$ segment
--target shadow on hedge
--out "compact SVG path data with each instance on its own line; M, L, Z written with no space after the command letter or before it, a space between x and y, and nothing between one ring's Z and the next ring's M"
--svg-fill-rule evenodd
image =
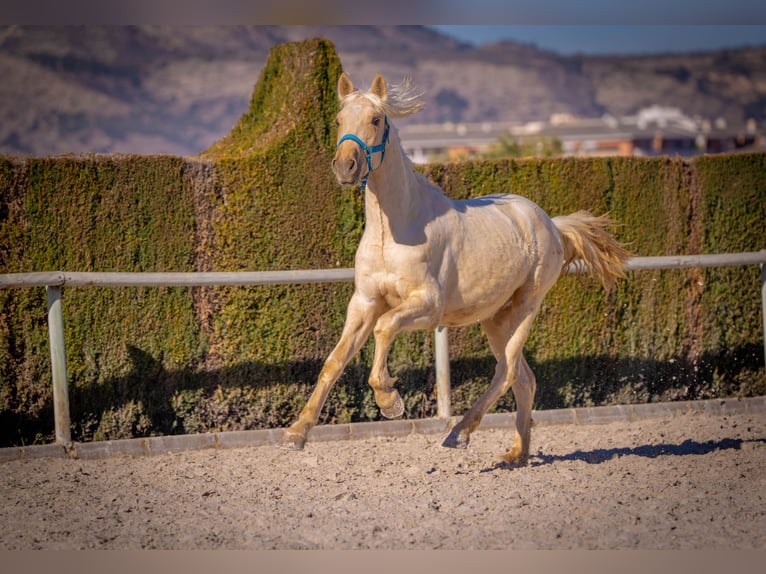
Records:
M70 388L73 441L89 441L147 436L280 427L291 423L312 390L323 361L310 359L275 365L249 362L210 371L187 369L168 372L161 361L135 346L129 349L132 368L127 375L96 384ZM676 358L665 361L597 356L535 362L534 357L527 357L538 381L535 409L546 409L741 396L766 395L763 349L760 345L745 345L725 354L703 355L695 365ZM370 370L357 359L350 364L331 392L320 419L320 425L377 420L381 418L366 379ZM494 358L487 356L475 358L458 358L451 361L453 414L462 415L486 389L494 369ZM0 414L1 447L53 441L53 404L46 404L37 417L5 411ZM398 387L405 401L405 418L424 418L436 415L435 374L433 367L403 369L392 374L399 377ZM513 393L506 394L492 410L498 412L514 410Z

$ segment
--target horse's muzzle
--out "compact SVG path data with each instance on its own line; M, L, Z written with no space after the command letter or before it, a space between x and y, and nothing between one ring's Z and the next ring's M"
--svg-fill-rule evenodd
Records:
M345 155L336 154L335 158L332 161L332 169L340 185L345 186L351 186L358 185L361 179L363 166L363 163L353 156L355 154Z

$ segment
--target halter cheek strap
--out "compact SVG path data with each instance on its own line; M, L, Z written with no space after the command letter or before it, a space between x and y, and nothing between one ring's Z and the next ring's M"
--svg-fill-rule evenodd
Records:
M386 116L384 119L385 130L381 144L375 146L369 147L357 136L351 133L343 135L337 143L336 151L344 141L349 140L353 141L358 144L365 153L368 171L363 177L360 183L360 189L365 189L369 175L373 171L372 158L372 154L377 153L381 153L381 159L378 167L381 165L385 157L386 144L388 144L390 127Z

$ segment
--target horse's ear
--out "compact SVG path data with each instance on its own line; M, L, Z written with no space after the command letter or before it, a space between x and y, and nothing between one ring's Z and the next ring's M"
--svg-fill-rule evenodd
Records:
M354 87L351 81L346 72L342 72L338 80L337 91L338 89L338 98L342 99L349 94L354 91Z
M374 95L378 96L381 100L385 100L387 95L387 87L386 82L383 76L379 73L377 73L372 83L370 90Z

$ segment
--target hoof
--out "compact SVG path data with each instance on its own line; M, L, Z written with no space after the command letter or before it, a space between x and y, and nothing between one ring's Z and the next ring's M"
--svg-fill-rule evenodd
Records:
M497 466L506 467L520 467L528 465L528 455L521 454L513 451L513 449L497 459Z
M286 431L276 445L279 449L298 451L303 450L306 441L305 437L299 434Z
M511 470L521 468L526 467L526 463L511 463L507 462L501 458L496 460L491 468L493 470Z
M465 435L454 429L450 433L444 440L441 445L448 448L464 449L468 447L469 441L469 436Z
M394 419L398 418L402 416L404 412L404 406L403 401L401 397L397 391L394 391L395 395L395 399L388 407L384 408L380 407L381 414L385 417L389 419Z

